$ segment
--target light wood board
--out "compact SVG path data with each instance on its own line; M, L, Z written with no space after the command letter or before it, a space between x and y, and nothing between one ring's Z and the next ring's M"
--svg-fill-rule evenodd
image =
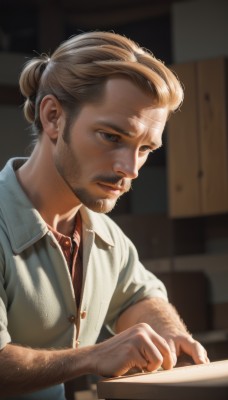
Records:
M99 399L131 399L172 400L228 400L228 360L214 362L206 365L194 365L177 368L166 371L159 371L151 373L143 373L134 375L108 379L99 381L97 386Z

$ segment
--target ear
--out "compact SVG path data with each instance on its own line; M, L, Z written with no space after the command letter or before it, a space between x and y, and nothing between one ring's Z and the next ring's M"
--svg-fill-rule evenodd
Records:
M46 95L42 100L40 104L40 120L42 124L43 130L50 138L50 139L54 141L56 140L63 129L65 120L65 114L61 105L54 95Z

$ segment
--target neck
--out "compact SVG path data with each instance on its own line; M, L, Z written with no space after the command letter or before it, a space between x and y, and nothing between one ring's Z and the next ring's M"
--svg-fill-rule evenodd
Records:
M45 222L56 230L68 236L71 235L74 225L75 217L81 206L80 202L72 192L58 173L54 165L52 155L49 150L43 151L45 147L43 146L41 152L38 143L35 148L31 156L23 166L17 171L17 175L19 182L36 209L38 210Z

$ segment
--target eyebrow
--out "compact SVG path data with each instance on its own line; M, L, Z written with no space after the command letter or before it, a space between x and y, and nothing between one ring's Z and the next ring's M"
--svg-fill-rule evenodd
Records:
M117 125L111 122L107 121L100 121L100 125L101 124L106 127L111 129L117 133L121 134L127 137L134 137L134 135L130 133L130 132L123 129ZM162 143L156 143L152 141L151 144L152 147L160 148L162 145Z
M128 137L132 137L133 135L129 132L123 129L115 124L111 122L104 121L100 121L102 122L100 123L106 127L110 128L116 132Z

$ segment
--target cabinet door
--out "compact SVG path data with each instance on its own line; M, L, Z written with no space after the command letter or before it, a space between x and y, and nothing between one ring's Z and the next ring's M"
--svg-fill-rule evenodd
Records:
M201 211L200 196L200 191L199 187L200 181L199 177L200 173L199 158L199 134L197 88L197 70L196 63L187 63L173 66L173 69L177 74L184 86L185 96L183 104L180 110L176 114L172 115L167 125L168 135L167 158L169 192L169 215L172 217L186 217L199 215Z
M228 150L227 135L228 131L227 120L228 109L227 106L227 61L222 58L208 60L204 60L197 63L198 87L199 109L200 144L202 176L201 179L201 190L202 212L204 215L220 213L228 211L228 169L227 158Z

